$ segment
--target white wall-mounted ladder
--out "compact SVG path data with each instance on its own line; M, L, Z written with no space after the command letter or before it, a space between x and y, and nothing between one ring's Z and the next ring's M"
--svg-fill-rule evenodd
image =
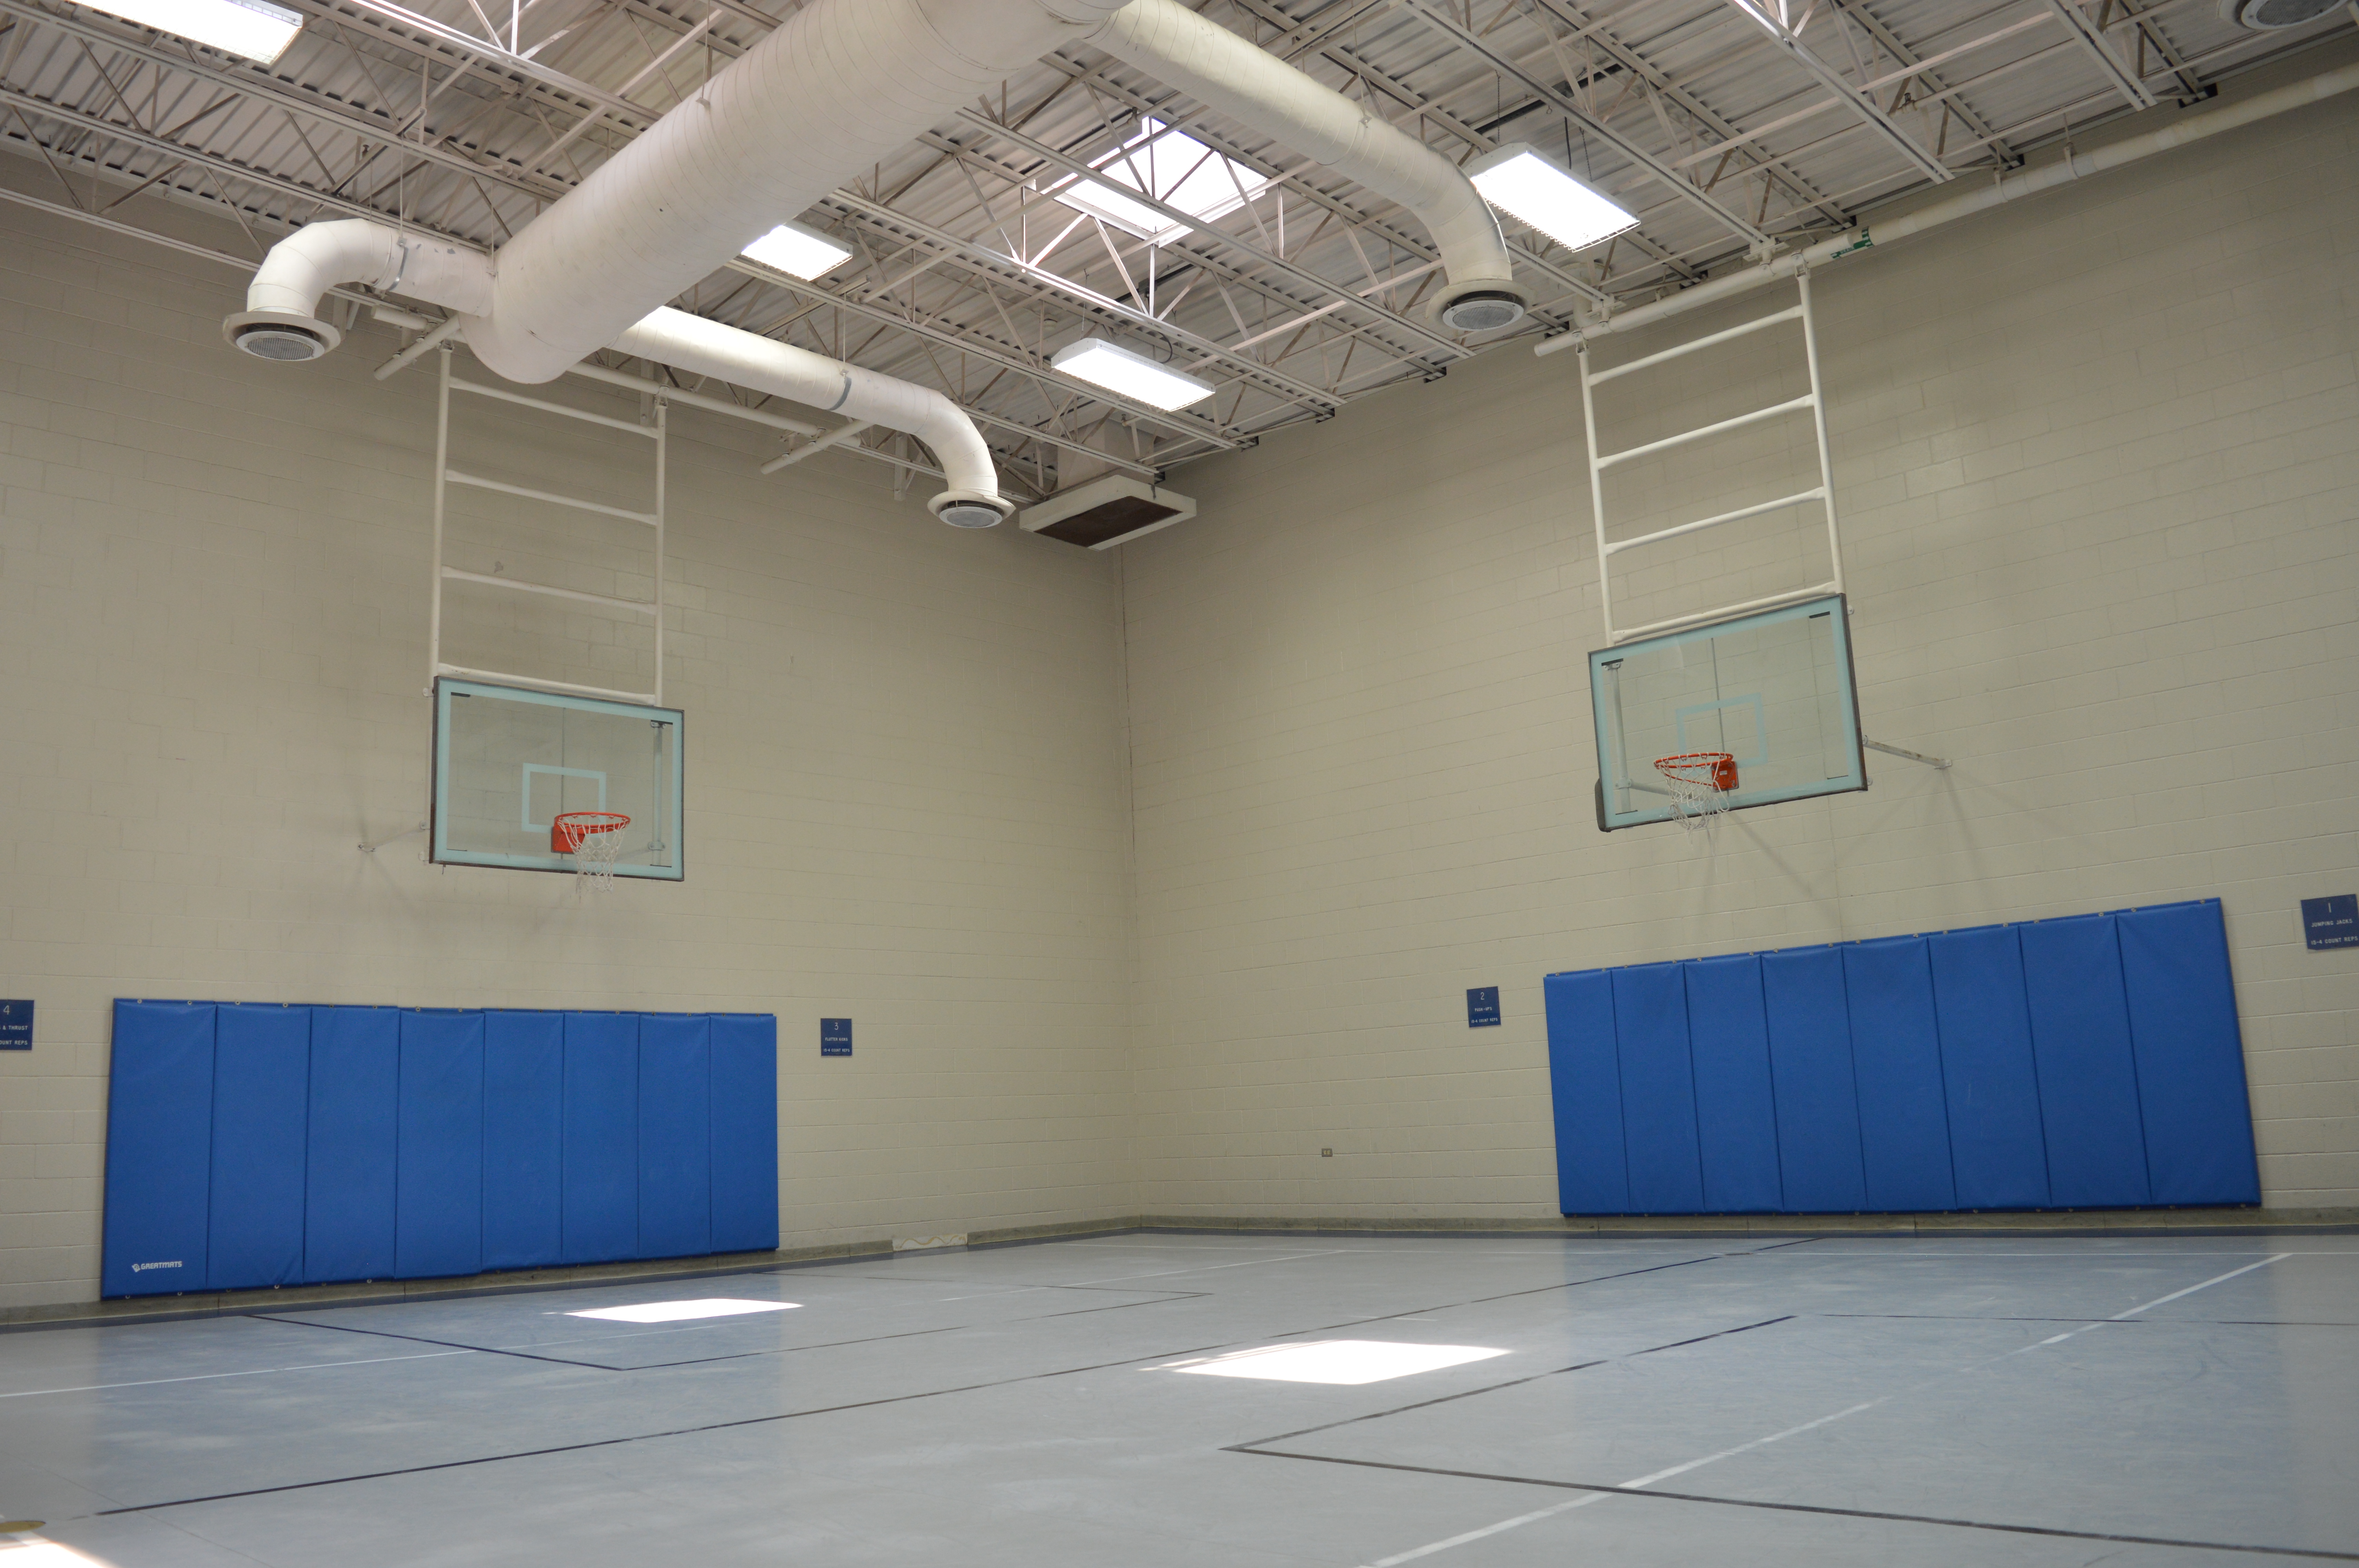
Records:
M664 578L668 448L667 402L655 395L652 424L642 424L529 396L452 375L451 346L439 344L439 361L429 684L444 675L660 707L664 687ZM652 618L654 629L652 691L627 691L560 681L538 676L467 667L443 662L441 654L445 584L453 581L586 603L621 614ZM624 519L652 529L654 549L653 598L642 601L455 568L444 562L447 489L452 484L500 492L573 510ZM451 402L454 392L511 404L648 438L654 446L654 503L652 512L636 511L586 499L514 484L452 469L449 462Z
M1701 624L1843 589L1843 558L1808 271L1795 275L1800 298L1795 306L1602 371L1593 371L1587 343L1578 351L1593 519L1598 553L1601 605L1608 645L1689 625ZM1629 628L1616 628L1613 614L1613 566L1616 556L1810 502L1823 507L1832 567L1831 579L1734 604L1683 614ZM1819 483L1812 488L1625 539L1609 540L1603 475L1614 466L1804 410L1810 410L1815 426ZM1810 389L1808 395L1613 453L1598 451L1595 388L1615 379L1799 319Z

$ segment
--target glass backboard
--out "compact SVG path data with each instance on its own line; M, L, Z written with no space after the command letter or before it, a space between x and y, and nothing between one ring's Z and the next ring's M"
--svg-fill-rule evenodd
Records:
M1670 819L1673 795L1654 763L1658 758L1704 752L1729 752L1735 760L1739 781L1727 804L1735 809L1866 788L1844 597L1838 594L1712 624L1639 639L1589 654L1600 772L1596 815L1602 831Z
M614 869L617 877L679 881L683 878L681 712L669 709L444 677L436 681L431 859L436 862L568 872L577 870L573 856L552 849L553 820L558 814L578 811L618 812L630 817Z

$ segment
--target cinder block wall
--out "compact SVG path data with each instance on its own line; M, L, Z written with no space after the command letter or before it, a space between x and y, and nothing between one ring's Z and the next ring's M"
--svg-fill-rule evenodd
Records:
M687 881L627 884L586 905L567 878L420 864L419 838L358 852L422 818L430 730L424 685L433 417L431 362L380 384L368 373L397 343L372 325L323 362L275 367L229 351L218 322L243 297L241 274L10 206L0 212L0 995L38 1000L38 1048L0 1054L0 1307L95 1296L110 1002L117 996L368 1003L764 1011L780 1015L783 1223L788 1246L1074 1220L1129 1207L1127 816L1118 562L1019 533L957 534L891 493L890 469L836 454L764 480L765 433L693 409L673 411L669 702L687 710ZM462 494L460 565L643 595L647 552L628 530ZM454 658L617 686L644 667L645 631L488 595L453 602ZM651 469L637 441L568 442L556 421L479 403L460 412L475 462L549 488L642 504ZM154 201L138 220L232 251L244 238ZM854 1058L821 1061L817 1020L855 1019ZM38 194L38 163L0 169ZM578 381L549 395L594 403Z
M1816 285L1867 734L1957 760L1946 773L1870 753L1871 792L1738 814L1709 846L1668 826L1599 835L1584 652L1603 643L1574 362L1512 348L1175 476L1202 514L1126 549L1138 890L1140 1171L1147 1209L1170 1215L1547 1216L1555 1199L1540 979L1549 972L2219 895L2225 900L2269 1205L2359 1204L2359 952L2306 952L2297 901L2359 888L2359 661L2351 643L2359 600L2359 105L2341 100L1826 269ZM1606 510L1624 535L1793 491L1816 464L1802 419L1619 478ZM1768 520L1654 551L1615 590L1635 595L1624 624L1807 581L1825 564L1810 523ZM1793 395L1799 350L1761 336L1718 359L1612 384L1607 449ZM1790 288L1599 347L1608 365L1792 301ZM1469 1031L1462 990L1501 985L1504 1026Z

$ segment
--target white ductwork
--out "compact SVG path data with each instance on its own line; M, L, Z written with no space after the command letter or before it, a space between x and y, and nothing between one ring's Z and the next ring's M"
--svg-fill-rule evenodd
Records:
M673 308L659 308L626 330L611 345L619 351L913 435L926 443L939 459L951 488L929 503L937 516L956 527L989 527L1000 522L1009 509L997 492L995 469L987 448L968 416L944 395Z
M434 237L361 218L311 223L272 248L248 289L247 309L224 320L223 335L234 345L263 359L305 361L332 351L342 341L339 330L317 316L319 300L331 287L356 283L423 299L459 312L475 315L488 308L493 293L489 262L482 253Z
M1364 107L1319 82L1242 37L1171 0L1134 0L1087 36L1087 41L1242 124L1247 125L1409 210L1429 231L1440 252L1447 283L1428 308L1434 319L1456 330L1479 330L1507 326L1521 319L1530 302L1529 291L1515 281L1500 228L1490 208L1457 165Z
M2075 153L2068 146L2061 161L2011 175L1958 196L1861 228L1745 271L1712 279L1652 303L1625 310L1537 344L1534 352L1542 357L1608 333L1636 329L1725 299L1839 258L1859 254L1943 224L2349 92L2359 91L2359 64L2332 70L2090 152Z
M919 135L1116 10L1122 0L820 0L799 12L615 155L502 247L490 311L464 330L471 347L495 373L524 384L549 381L725 264L779 222L795 217L843 183L901 151Z

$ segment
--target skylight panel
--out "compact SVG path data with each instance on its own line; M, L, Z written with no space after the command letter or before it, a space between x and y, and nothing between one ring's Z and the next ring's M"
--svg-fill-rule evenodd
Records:
M1190 231L1136 199L1143 194L1209 223L1237 211L1274 182L1245 165L1218 153L1192 136L1150 119L1123 147L1096 165L1100 177L1076 177L1055 194L1060 201L1151 243L1164 244Z

